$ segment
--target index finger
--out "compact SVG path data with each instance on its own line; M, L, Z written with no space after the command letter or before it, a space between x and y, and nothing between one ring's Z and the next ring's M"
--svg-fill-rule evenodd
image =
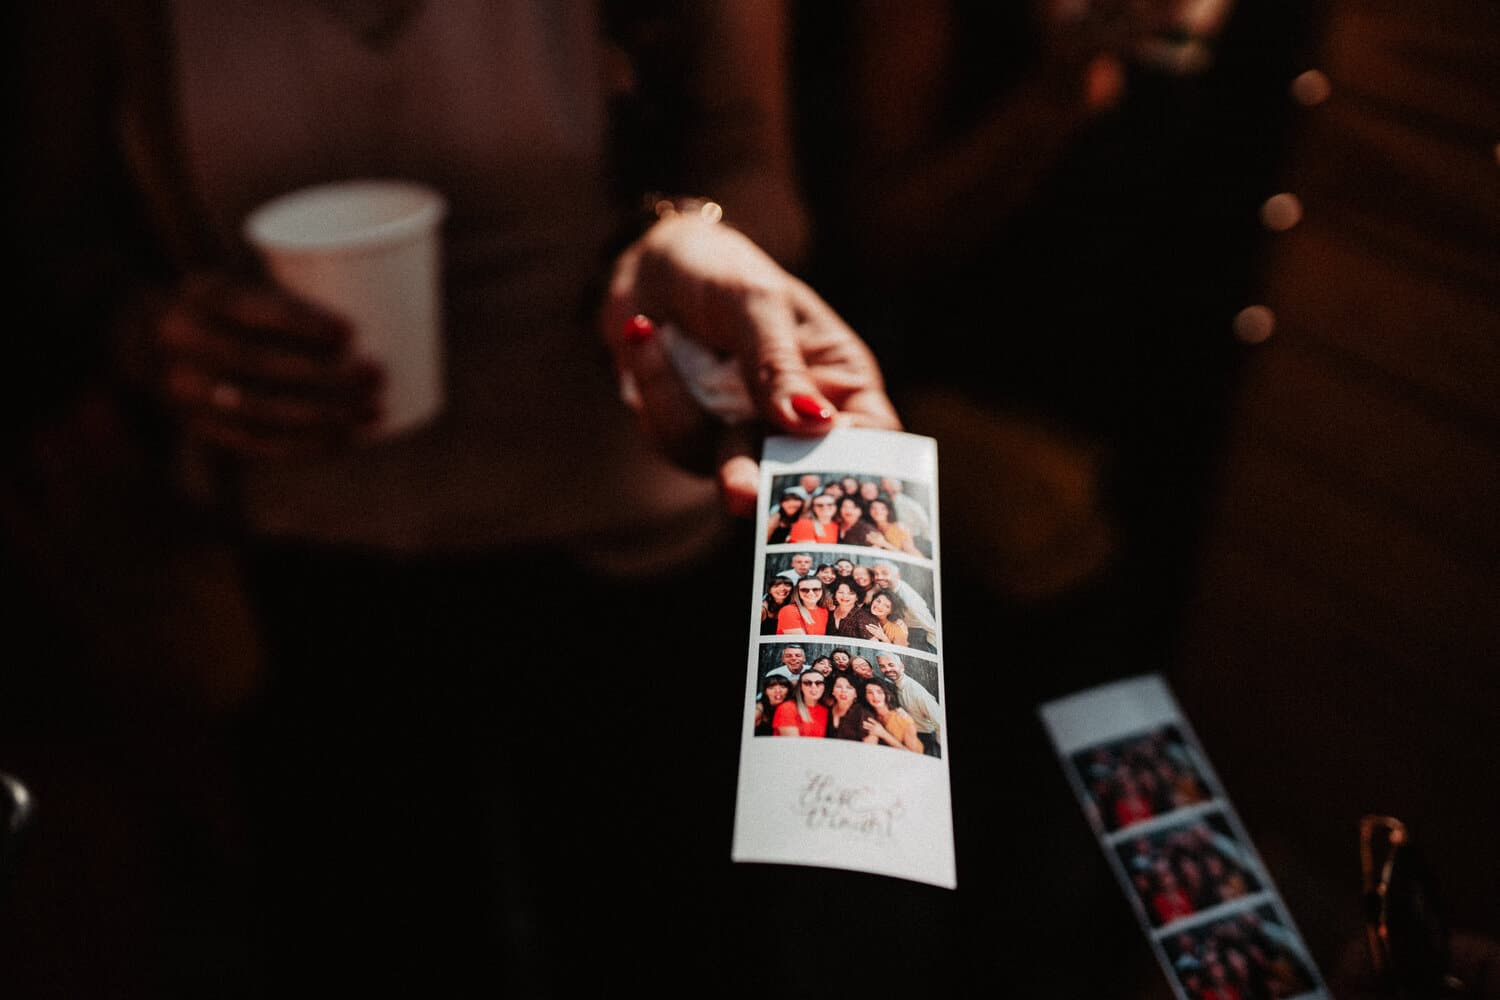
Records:
M227 276L201 273L189 276L183 283L183 296L191 308L250 332L299 342L301 346L337 352L347 348L352 338L353 330L347 319L272 286L245 285Z
M801 282L795 282L796 307L804 318L797 330L803 357L815 384L838 409L837 424L887 430L902 430L902 424L887 394L878 362L868 346L816 292Z
M832 428L836 407L817 386L808 368L798 333L800 317L789 295L757 289L730 289L717 293L728 300L720 306L736 327L742 373L761 414L775 425L794 433L822 435Z

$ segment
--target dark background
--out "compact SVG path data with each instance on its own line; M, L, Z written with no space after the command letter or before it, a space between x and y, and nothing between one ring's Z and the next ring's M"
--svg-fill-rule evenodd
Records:
M781 651L787 645L800 645L807 654L807 664L838 649L845 649L853 655L865 656L875 670L877 676L881 676L875 657L881 652L890 651L901 657L908 676L916 680L941 704L942 698L938 685L937 662L931 655L912 654L905 650L891 650L887 646L876 647L835 642L816 641L806 642L801 641L785 642L762 639L760 647L757 691L759 691L767 671L781 665Z
M700 759L724 784L692 786L669 839L626 832L619 865L632 871L665 845L701 866L702 908L662 914L647 899L597 900L558 866L518 862L589 928L547 957L544 976L591 978L590 950L610 945L603 916L651 929L659 948L615 967L629 981L666 969L667 990L765 993L806 924L836 939L855 913L879 943L878 981L974 985L1020 995L1167 996L1165 984L1032 713L1040 701L1141 671L1165 670L1321 967L1333 977L1361 936L1355 827L1365 811L1400 815L1427 847L1455 927L1500 939L1495 740L1500 720L1500 171L1495 160L1500 33L1493 4L1359 0L1269 5L1242 0L1208 75L1183 82L1132 69L1124 105L1075 134L1012 215L975 245L890 281L900 242L871 236L840 192L840 170L859 165L840 106L845 32L863 13L857 3L798 4L795 41L805 186L822 241L806 273L874 344L909 429L938 438L942 465L946 687L960 888L951 892L848 873L727 864L732 748L704 735ZM217 531L164 495L151 448L122 448L100 380L113 364L106 346L71 336L67 315L87 309L92 283L55 309L28 296L29 263L12 289L15 362L4 366L6 477L0 546L9 648L0 657L0 767L21 774L37 792L38 818L0 910L0 969L11 996L222 996L245 964L241 822L227 777L253 636ZM949 102L955 129L1016 82L1030 55L1020 5L958 4L965 24ZM70 108L100 64L53 58L29 36L9 31L7 110ZM698 734L728 733L743 690L740 614L747 546L701 584L725 589L727 653L690 663L726 709L682 722ZM1263 230L1257 208L1279 190L1298 194L1306 217L1286 234ZM1233 317L1252 302L1275 311L1275 335L1257 347L1233 338ZM99 152L59 148L45 113L20 125L22 146L66 160ZM1328 74L1331 99L1308 109L1287 98L1291 79L1311 66ZM725 963L708 941L755 942ZM568 830L567 847L598 847L594 830ZM49 203L10 205L11 216L32 221ZM41 98L23 64L47 69ZM709 675L729 664L736 675L717 688ZM634 639L628 623L597 647Z

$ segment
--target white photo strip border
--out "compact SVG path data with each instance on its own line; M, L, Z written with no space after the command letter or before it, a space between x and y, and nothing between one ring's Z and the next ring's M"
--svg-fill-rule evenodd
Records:
M817 439L778 437L767 440L762 458L756 549L750 605L746 692L732 855L735 862L782 863L876 873L947 888L957 888L942 659L942 639L936 441L921 436L844 427ZM783 657L790 645L807 646L799 679L827 649L840 648L867 659L876 678L897 676L898 698L913 706L875 745L853 738L802 738L756 734L756 710L766 672L786 668ZM871 588L896 594L907 634L886 627L886 638L815 634L816 622L802 634L762 634L763 605L776 576L801 573L790 563L798 554L811 554L814 567L844 558L855 565L850 577L862 566L884 578ZM882 530L881 541L857 530L844 544L815 529L793 541L768 542L772 511L781 507L780 485L804 479L820 494L829 482L846 477L878 486L863 488L887 500L898 525L910 523L919 529ZM900 731L915 726L921 749ZM876 713L878 706L865 702L860 712Z
M1041 705L1039 712L1075 794L1177 997L1193 1000L1223 976L1232 982L1244 964L1257 980L1274 981L1277 991L1266 995L1309 1000L1325 1000L1330 996L1315 963L1197 738L1162 676L1146 675L1101 686ZM1199 878L1187 879L1189 861Z

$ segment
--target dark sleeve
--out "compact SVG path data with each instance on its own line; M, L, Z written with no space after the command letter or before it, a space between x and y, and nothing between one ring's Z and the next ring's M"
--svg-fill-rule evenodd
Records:
M10 36L11 110L21 138L6 189L6 221L11 232L26 234L27 253L19 260L11 303L21 335L12 337L12 363L5 366L0 393L8 427L44 421L88 385L113 377L115 358L114 320L129 293L146 275L159 275L164 266L126 171L118 139L117 108L121 92L122 62L113 25L89 0L70 0L54 4L23 5Z

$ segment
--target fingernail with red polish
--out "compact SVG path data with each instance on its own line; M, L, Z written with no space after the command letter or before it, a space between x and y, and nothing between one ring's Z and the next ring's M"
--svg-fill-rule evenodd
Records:
M794 411L801 417L808 420L826 421L833 418L833 409L809 394L798 394L791 397L791 404Z
M626 322L624 332L624 338L627 343L639 344L648 340L656 333L656 327L652 320L645 315L637 314Z

